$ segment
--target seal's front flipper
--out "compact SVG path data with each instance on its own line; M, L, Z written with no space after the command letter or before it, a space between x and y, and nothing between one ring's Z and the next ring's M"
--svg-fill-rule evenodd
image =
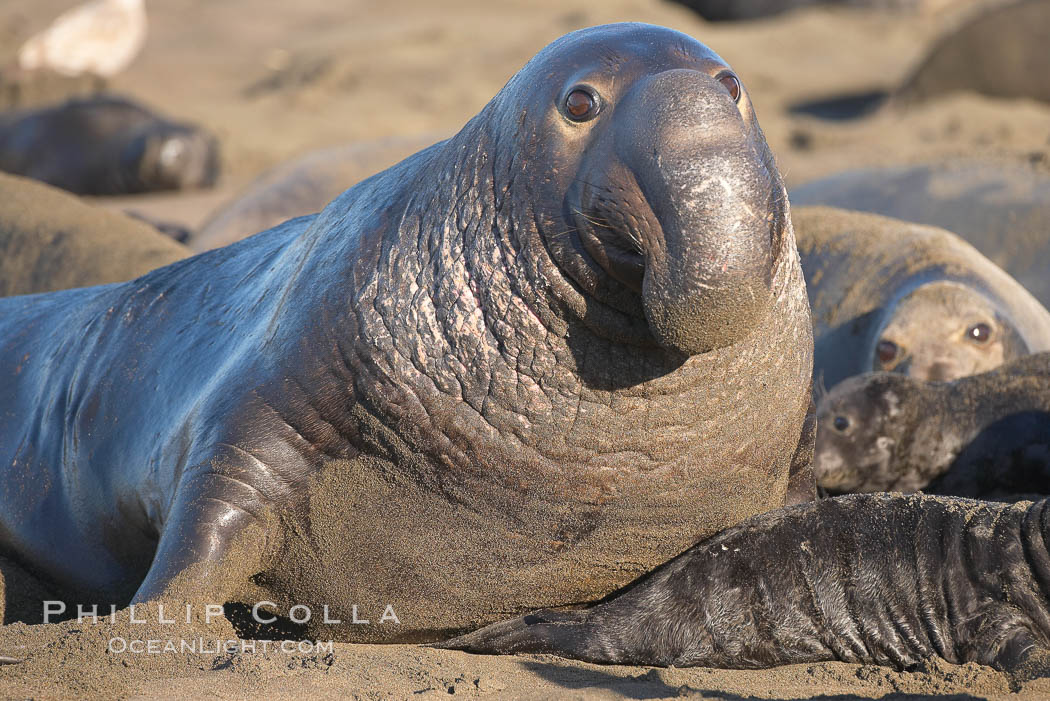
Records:
M598 648L594 625L587 611L563 611L541 610L516 619L495 623L473 632L435 645L440 648L456 649L479 654L550 654L593 662L610 662L608 654Z
M935 655L955 663L972 661L1023 674L1037 674L1050 640L1050 564L1045 538L1050 536L1050 506L1046 503L1007 505L938 497L865 494L822 500L759 515L702 542L611 600L586 610L567 614L544 612L487 627L444 645L482 653L531 652L555 654L594 662L747 668L832 660L889 665L903 669Z
M196 475L180 487L167 519L163 525L156 553L147 575L134 596L132 603L166 600L223 604L231 596L251 588L250 577L260 570L266 553L270 552L264 521L267 515L259 490L242 480L232 477L227 473L210 472Z

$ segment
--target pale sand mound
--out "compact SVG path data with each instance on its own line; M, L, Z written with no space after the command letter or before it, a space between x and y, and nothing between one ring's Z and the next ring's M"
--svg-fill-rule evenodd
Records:
M0 173L0 296L21 295L124 281L188 256L190 251L141 221L90 204L61 190L24 178Z

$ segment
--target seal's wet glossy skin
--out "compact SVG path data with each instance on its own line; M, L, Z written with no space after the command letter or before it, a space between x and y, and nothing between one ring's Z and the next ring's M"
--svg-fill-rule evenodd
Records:
M208 187L216 182L219 171L218 143L214 137L199 128L162 119L141 106L122 98L100 96L71 100L61 105L0 116L0 170L33 178L78 194L93 195L114 195Z
M817 444L813 469L819 484L831 493L924 490L931 493L983 498L1049 493L1050 439L1050 354L1044 353L1014 361L993 372L963 378L951 383L927 383L896 374L876 373L851 378L836 386L819 402Z
M72 601L274 601L281 612L298 603L344 621L342 627L310 622L319 635L356 640L428 640L537 608L598 599L723 528L784 503L790 477L803 484L812 451L810 319L783 186L742 84L718 55L689 37L663 28L626 23L569 34L539 53L460 133L351 188L316 216L297 219L240 243L181 262L125 284L0 301L0 379L12 390L0 396L0 540L4 552L67 591ZM401 622L375 623L389 604ZM353 607L373 625L351 625Z

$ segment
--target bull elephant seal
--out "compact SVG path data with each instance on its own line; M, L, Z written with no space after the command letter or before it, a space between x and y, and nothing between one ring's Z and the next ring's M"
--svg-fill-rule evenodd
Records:
M349 187L445 137L447 135L418 135L420 136L390 138L371 143L357 143L314 151L263 174L232 200L210 215L198 231L190 236L186 242L195 250L202 251L224 246L295 217L319 212L333 199Z
M580 30L541 50L461 132L354 186L315 216L299 218L232 245L168 266L129 283L0 301L0 471L0 551L66 592L68 602L273 602L275 611L312 610L307 632L350 640L430 640L530 609L600 598L716 531L784 503L789 481L810 464L811 322L783 184L743 87L720 57L688 36L650 25L624 24Z
M806 183L791 190L793 205L825 205L875 213L950 230L964 239L1017 280L1045 306L1050 303L1050 217L1050 175L1022 164L1008 164L970 159L955 159L907 166L894 166L847 171Z
M828 388L850 376L881 369L902 372L919 379L946 380L987 371L1022 355L1050 349L1050 314L1023 287L962 240L947 231L864 213L818 207L795 207L792 214L813 312L815 347L815 376Z
M169 121L126 99L108 95L71 100L61 105L0 115L0 170L33 178L78 194L91 195L113 195L209 187L215 183L219 170L217 139L198 127Z
M0 296L24 295L128 280L188 256L190 251L147 225L115 212L92 206L62 191L21 177L0 174Z
M831 493L885 491L915 491L983 498L1050 493L1050 354L1044 353L1023 358L990 372L945 383L926 383L892 373L874 373L849 379L832 389L820 402L818 436L814 467L818 483Z

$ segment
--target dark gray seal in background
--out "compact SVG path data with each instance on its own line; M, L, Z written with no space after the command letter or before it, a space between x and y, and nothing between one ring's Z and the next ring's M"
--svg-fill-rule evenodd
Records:
M77 194L90 195L114 195L210 187L216 182L219 172L219 152L216 138L197 126L170 121L156 115L142 106L124 98L100 95L95 97L73 99L57 106L0 114L0 170L36 179Z
M836 174L798 186L790 193L794 205L826 205L870 212L947 229L963 238L1028 289L1044 305L1050 305L1050 215L1050 174L1024 165L966 159L957 159L931 163L863 169Z
M1023 355L1050 349L1050 313L1019 284L963 240L948 231L870 214L822 207L794 207L792 215L813 314L815 349L815 376L819 385L830 387L850 376L877 370L893 370L921 379L946 380L983 372Z
M911 491L922 489L930 493L983 498L999 498L1050 494L1050 353L1025 357L988 373L962 378L950 383L928 383L889 373L875 373L852 378L840 384L821 399L818 411L819 427L814 467L818 483L830 492Z
M221 247L295 217L319 212L333 199L351 186L447 136L443 133L408 137L394 137L371 142L350 144L317 150L283 164L260 176L243 191L210 215L197 231L188 236L187 244L198 251Z
M850 7L867 7L901 9L917 9L926 4L923 0L674 0L691 9L708 21L733 21L750 20L770 17L801 8L822 5L832 5Z
M891 91L880 87L805 101L792 107L792 111L828 119L848 119L866 116L880 109L906 110L921 103L953 93L968 92L996 98L1050 101L1050 54L1046 51L1050 14L1050 0L990 0L972 3L950 17L949 25L928 51ZM947 0L934 0L933 5L948 5Z
M926 56L903 82L893 96L898 105L919 102L954 92L967 91L1000 98L1027 98L1050 103L1050 52L1046 51L1050 34L1050 0L1019 0L1011 2L989 3L978 8L936 42Z
M67 193L25 178L0 174L0 296L32 294L122 281L134 278L188 256L191 252L146 224L118 213L90 205Z
M0 301L0 441L0 551L76 601L276 602L278 612L303 604L318 613L305 634L373 641L432 640L536 607L599 599L710 535L755 513L783 506L792 482L804 483L811 457L812 326L781 179L742 84L717 55L685 34L647 25L624 23L574 32L543 50L459 133L350 188L323 211L121 284ZM326 628L320 615L323 606L344 625ZM401 622L377 623L389 605Z

